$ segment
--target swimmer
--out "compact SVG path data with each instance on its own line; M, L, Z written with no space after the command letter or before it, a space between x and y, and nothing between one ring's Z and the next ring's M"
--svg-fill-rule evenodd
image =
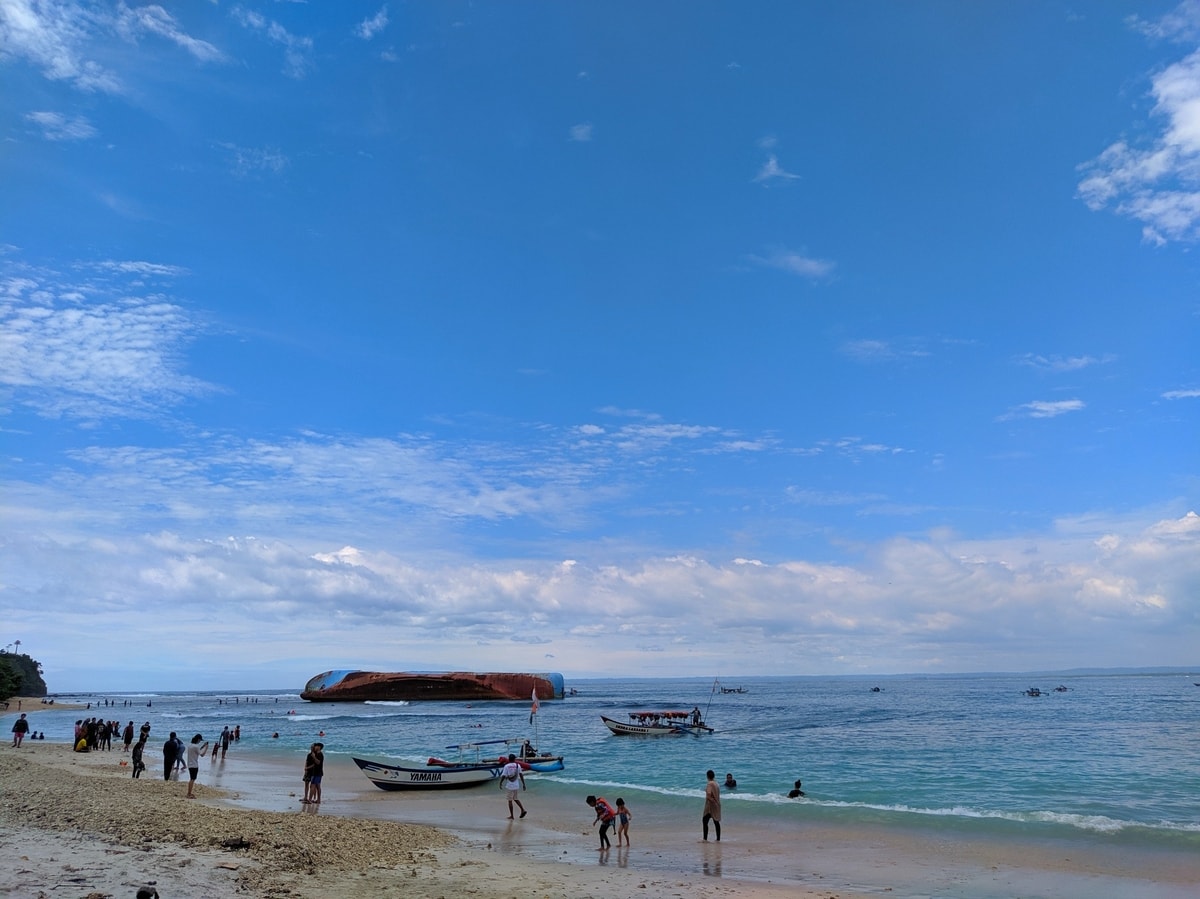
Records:
M789 798L796 798L803 797L807 794L801 789L802 782L799 779L794 782L794 788L787 794Z

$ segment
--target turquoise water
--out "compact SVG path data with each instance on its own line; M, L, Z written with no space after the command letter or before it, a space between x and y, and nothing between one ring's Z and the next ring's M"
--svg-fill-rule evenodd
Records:
M869 822L908 828L1045 835L1091 834L1103 839L1200 849L1200 691L1200 675L1161 675L891 677L887 678L747 678L724 684L747 689L745 694L721 694L710 680L684 679L567 681L579 694L542 705L536 720L539 747L566 755L566 771L537 777L546 788L583 793L615 790L691 809L702 792L704 769L734 773L739 788L725 793L726 806L765 821L801 812L811 820L850 824ZM491 738L536 736L529 722L529 703L310 704L292 691L244 693L235 705L226 694L110 694L115 704L89 713L126 721L150 721L158 744L173 729L186 739L198 731L211 740L224 725L241 725L243 746L292 753L301 751L323 731L327 753L411 760L450 754L447 745ZM698 705L717 732L710 735L651 738L613 737L602 724L599 715L622 718L635 709L689 708ZM49 740L67 741L75 719L88 713L36 707L27 710ZM808 796L800 803L784 796L798 777ZM1031 685L1049 692L1037 698L1022 694ZM10 711L0 721L6 735L14 716Z

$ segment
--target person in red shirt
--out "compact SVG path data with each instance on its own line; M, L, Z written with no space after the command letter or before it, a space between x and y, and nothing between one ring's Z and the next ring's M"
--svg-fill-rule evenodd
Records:
M616 812L604 798L588 795L585 800L587 804L595 810L596 816L593 823L600 822L599 837L600 842L599 851L605 851L611 846L607 833L616 820Z

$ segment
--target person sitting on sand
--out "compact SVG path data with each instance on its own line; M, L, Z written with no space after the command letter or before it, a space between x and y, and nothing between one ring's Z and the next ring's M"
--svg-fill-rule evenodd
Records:
M798 798L803 797L807 794L801 789L802 782L798 778L794 783L794 788L787 794L789 798Z

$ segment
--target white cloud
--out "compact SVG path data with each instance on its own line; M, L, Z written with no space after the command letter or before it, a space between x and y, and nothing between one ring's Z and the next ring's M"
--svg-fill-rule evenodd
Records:
M272 665L272 676L299 680L327 667L327 647L311 644L312 629L336 629L342 652L366 663L400 654L417 667L443 667L469 659L478 667L513 665L512 643L534 634L539 645L564 662L569 676L612 672L708 674L715 670L774 674L918 671L933 654L940 672L1015 668L1032 655L1053 652L1060 666L1170 664L1162 650L1169 645L1183 664L1197 637L1193 586L1200 575L1200 518L1193 513L1116 532L1030 534L1005 540L964 540L945 534L884 540L853 564L685 554L603 559L482 561L414 554L401 557L384 550L341 544L311 550L280 537L203 539L169 532L114 537L103 543L20 532L0 547L7 578L6 617L28 641L53 639L66 667L92 683L127 682L128 659L93 657L75 667L69 660L94 631L89 625L100 614L133 641L171 650L194 662L164 668L187 680L200 666L242 669L240 643L223 652L217 639L203 656L183 651L188 641L206 642L215 613L237 607L239 620L256 631L256 653L287 659L287 669ZM41 598L52 582L55 595L70 596L71 602L48 604ZM147 610L171 609L170 628ZM1159 656L1132 647L1152 644Z
M300 79L306 75L311 66L311 55L313 48L312 38L292 34L284 26L273 20L268 19L256 11L248 10L243 7L235 7L231 14L234 21L251 31L261 34L270 41L283 47L284 53L284 74L291 78Z
M289 164L289 158L276 148L266 147L262 148L244 147L228 142L219 142L215 145L226 154L232 172L239 177L247 177L261 173L277 175L283 172Z
M750 261L760 266L773 268L814 280L821 280L831 276L835 268L835 263L788 250L775 250L766 256L752 255L748 257Z
M80 90L119 93L123 88L116 75L93 60L86 58L85 45L90 41L92 33L102 24L102 14L71 4L46 0L4 0L0 5L0 56L14 56L26 59L39 67L47 79L70 82Z
M1113 143L1095 159L1081 167L1085 175L1078 187L1078 196L1093 210L1107 209L1142 222L1145 241L1160 245L1170 240L1191 242L1200 239L1200 49L1160 71L1152 78L1151 89L1155 102L1151 115L1159 124L1154 136L1138 147L1123 140ZM1178 33L1186 22L1195 22L1195 4L1186 4L1159 24L1162 35Z
M213 62L222 60L225 56L218 48L206 41L192 37L184 32L170 13L157 4L131 8L122 4L119 11L118 30L130 40L136 40L139 35L145 33L154 34L167 39L187 51L196 59L202 62Z
M1200 2L1196 0L1185 0L1175 8L1156 20L1146 20L1136 15L1130 16L1128 22L1131 28L1154 39L1177 41L1194 41L1200 37Z
M593 126L590 122L573 125L569 130L569 140L576 142L591 142L593 134Z
M374 16L363 20L356 29L355 32L359 37L365 40L370 40L386 28L389 23L388 10L385 4Z
M1082 400L1076 399L1055 401L1032 401L1022 405L1000 417L1003 420L1025 417L1039 419L1052 418L1072 412L1082 410L1086 405Z
M1040 371L1052 373L1063 373L1081 370L1092 366L1111 363L1117 358L1113 355L1095 356L1086 355L1070 357L1058 356L1046 356L1029 353L1018 358L1017 363Z
M210 393L213 387L182 373L181 348L201 330L183 308L153 294L139 297L127 281L65 281L50 272L28 272L22 277L4 277L0 294L0 380L11 402L34 410L42 416L83 420L152 416L185 398ZM140 277L177 274L178 269L146 263L105 263L100 266L120 278L130 274Z
M94 136L98 132L83 116L68 117L60 113L48 111L39 111L27 114L26 119L38 125L41 129L45 139L55 141L84 140Z
M1169 399L1200 398L1200 388L1195 388L1191 389L1183 389L1167 391L1162 394L1162 398Z
M850 358L863 363L890 362L902 359L920 358L929 356L930 352L910 340L900 342L876 339L857 339L844 342L840 348L841 352Z
M769 184L779 181L785 181L798 180L801 176L787 171L780 166L777 158L774 154L770 154L753 179L755 183Z

